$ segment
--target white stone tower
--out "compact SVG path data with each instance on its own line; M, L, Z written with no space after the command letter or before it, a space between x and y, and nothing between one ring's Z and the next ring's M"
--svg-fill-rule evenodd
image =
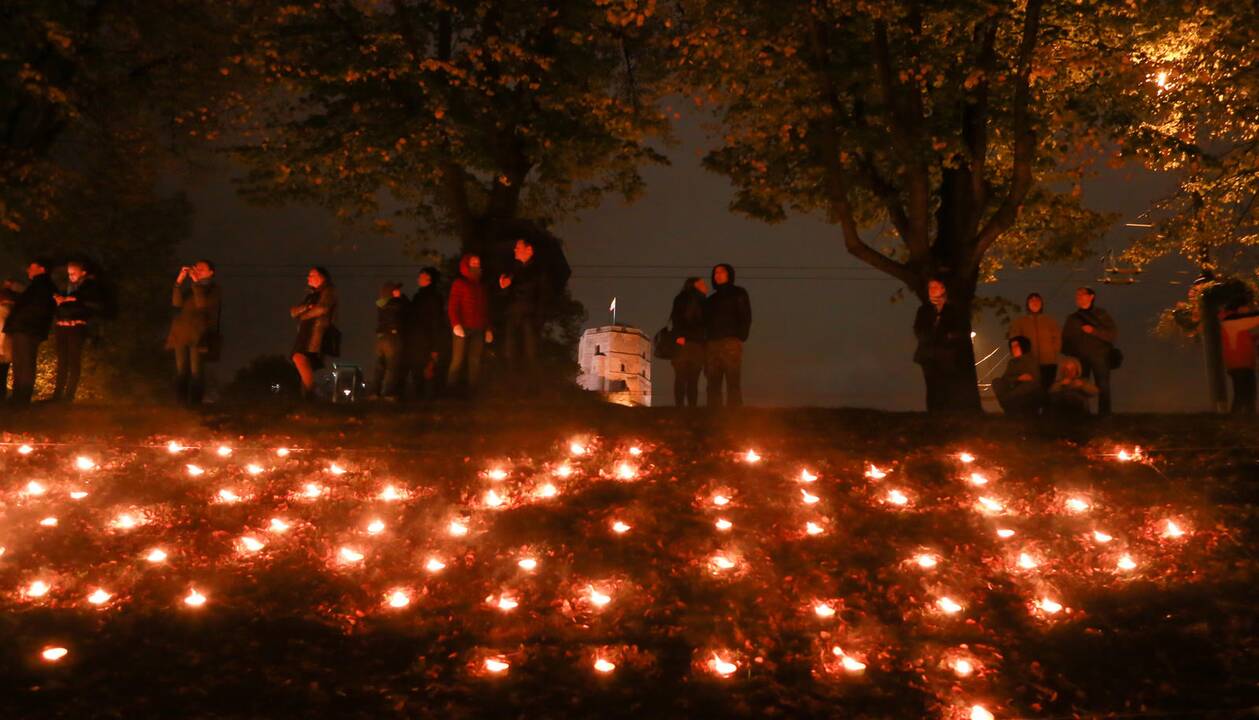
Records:
M581 371L576 382L584 389L601 393L610 402L625 405L651 406L651 339L638 328L620 324L613 324L584 330L579 344L578 357Z

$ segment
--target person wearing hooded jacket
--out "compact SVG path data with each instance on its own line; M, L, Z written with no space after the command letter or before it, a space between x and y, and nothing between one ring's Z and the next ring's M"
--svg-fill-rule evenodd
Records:
M750 299L746 290L735 284L735 270L731 265L723 263L715 266L711 275L713 291L705 300L703 308L705 336L705 373L707 377L707 402L710 407L742 406L741 373L743 345L748 339L751 321Z
M1025 306L1027 313L1011 322L1007 338L1024 337L1030 342L1030 354L1038 363L1040 380L1046 392L1054 382L1057 375L1057 364L1062 345L1062 332L1060 324L1053 318L1043 313L1044 301L1040 293L1032 293L1027 296Z
M431 397L436 389L438 363L442 346L447 336L445 302L438 287L440 273L435 267L424 267L417 275L417 288L408 305L404 325L404 369L400 384L404 389L409 385L414 388L414 397L420 399Z
M1077 311L1068 316L1063 326L1063 354L1079 359L1083 378L1091 378L1098 389L1098 414L1105 416L1111 413L1110 355L1117 337L1117 325L1111 316L1095 304L1096 294L1091 288L1081 287L1076 292Z
M6 322L5 331L12 341L13 390L11 400L16 405L28 405L32 398L36 379L39 345L47 339L53 322L56 304L54 298L57 289L49 276L48 269L50 264L47 260L36 259L28 263L26 270L29 282L25 289L19 294Z
M685 406L696 407L698 403L699 379L704 367L705 357L704 304L707 290L705 280L700 277L688 277L678 295L674 299L670 316L672 334L678 347L674 351L671 361L675 377L673 389L675 406L681 407Z
M470 392L477 386L484 346L493 342L493 334L489 324L488 294L481 278L481 259L477 254L467 253L460 259L460 275L452 284L447 305L447 311L452 333L451 359L447 375L447 385L452 389L456 387L466 363L467 386Z

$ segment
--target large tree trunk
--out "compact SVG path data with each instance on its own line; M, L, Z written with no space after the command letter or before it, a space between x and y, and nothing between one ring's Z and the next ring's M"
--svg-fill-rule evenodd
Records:
M974 345L969 339L972 325L972 308L974 292L954 298L951 290L950 300L964 311L967 340L961 360L963 366L955 378L956 386L950 389L949 397L953 398L956 406L952 409L958 412L969 413L982 413L982 406L979 391Z

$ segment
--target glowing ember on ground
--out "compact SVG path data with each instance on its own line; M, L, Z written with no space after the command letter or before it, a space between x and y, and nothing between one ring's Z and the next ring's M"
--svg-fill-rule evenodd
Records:
M974 462L976 458L971 453L967 452L961 452L956 455L959 462L965 464L969 464Z
M174 440L172 440L167 443L166 448L170 454L177 454L185 450L185 446L179 442Z
M275 454L279 457L284 458L289 456L291 451L287 447L282 447L275 450Z
M437 573L443 570L447 565L438 558L429 558L425 564L425 570L430 573Z
M539 487L535 493L536 496L540 498L551 498L556 497L559 493L558 489L554 484L546 483Z
M370 521L366 528L366 533L373 535L377 535L383 532L386 528L385 523L379 519L375 519Z
M712 658L709 662L708 665L711 670L722 677L727 677L738 671L738 665L720 657L717 653L713 653Z
M981 511L990 514L1003 512L1005 508L1003 504L993 498L985 496L982 496L977 499L977 503Z
M390 608L403 608L407 606L411 603L411 598L410 594L403 590L395 590L387 596L386 602Z
M101 605L106 603L113 597L112 594L100 588L99 588L87 596L87 600L90 604L97 605Z
M597 658L594 663L594 668L597 672L604 673L611 673L616 669L616 665L608 660L601 658Z
M183 603L191 607L202 607L207 601L207 597L193 587L183 599Z
M886 496L886 501L894 505L903 506L907 505L909 501L908 497L902 490L894 489L888 492Z
M538 567L538 561L534 558L530 557L526 557L517 562L518 567L525 571L532 572Z
M815 504L821 501L819 497L808 492L807 490L801 489L801 493L802 499L805 504Z
M579 456L586 454L587 450L585 446L578 442L571 442L569 448L570 455Z
M193 464L187 464L185 467L188 475L192 477L198 477L204 474L204 469L197 465Z
M496 658L487 658L484 662L485 669L491 673L498 674L504 673L510 668L510 664L504 660Z
M613 522L611 527L612 531L618 534L623 534L629 531L633 527L622 521L618 520Z
M1131 556L1127 554L1123 554L1117 561L1117 569L1124 571L1129 571L1134 570L1137 566L1137 564Z
M744 456L744 460L749 463L755 463L759 462L762 458L755 450L749 449Z
M493 508L497 508L502 506L505 504L506 500L494 490L492 489L485 493L483 501L486 507Z
M1048 614L1056 614L1063 610L1063 606L1058 602L1050 598L1046 597L1037 600L1035 603L1036 608Z
M952 662L952 668L955 674L960 677L967 677L973 674L974 668L972 662L964 658L958 658Z
M724 506L730 503L730 499L724 495L719 494L712 497L712 501L714 505L719 506Z
M714 523L717 530L721 531L725 531L730 530L733 526L732 522L724 518L719 518Z
M234 491L230 489L225 488L218 491L217 496L218 501L225 503L237 503L241 501L242 497Z
M92 458L85 456L78 456L75 461L75 467L81 471L89 471L94 469L97 467L97 463Z
M636 457L641 456L643 451L640 447L636 446L632 446L628 449L629 455Z
M216 450L217 454L221 457L227 457L233 454L233 450L228 446L224 445L220 445Z
M1039 563L1029 554L1025 552L1019 554L1017 562L1018 567L1025 569L1033 569L1037 567Z
M810 521L806 523L806 533L809 535L819 535L824 533L825 531L823 527L817 523Z
M879 480L885 478L887 474L887 472L870 463L865 472L865 477L872 480Z
M718 554L710 558L710 566L717 570L726 570L733 569L736 565L736 563L728 557L722 554Z
M260 551L265 548L265 543L252 536L247 535L240 538L238 541L239 546L242 552L251 553L255 553Z
M451 521L448 526L447 531L451 536L460 537L468 534L468 529L466 525L459 521Z
M938 564L938 560L936 556L929 553L920 553L914 557L914 562L920 567L924 569L930 569L935 568Z
M394 485L387 485L377 496L377 498L383 501L389 502L401 500L405 498L404 493L400 492Z
M500 482L508 478L508 472L500 468L494 468L487 471L486 475L491 481Z
M316 499L320 497L324 494L325 490L322 486L316 483L305 483L300 496L307 499Z
M512 596L502 595L497 600L491 603L498 609L504 612L509 612L517 608L519 604L517 600Z
M44 597L51 590L51 586L48 582L41 580L35 580L25 590L26 596L34 598Z
M346 546L342 546L338 552L338 557L341 562L347 564L352 564L361 562L364 558L364 554L356 549Z
M261 465L254 463L250 463L245 466L246 471L251 475L259 475L263 473L264 469Z
M969 484L976 486L982 486L987 485L989 481L987 477L981 473L975 472L970 474L969 479Z
M123 513L117 516L116 516L112 523L112 526L117 529L127 530L132 529L137 526L138 521L134 516L129 513Z
M1172 520L1166 520L1162 534L1164 538L1175 539L1184 536L1186 531L1176 522Z
M816 616L824 619L833 617L836 613L835 609L831 604L823 602L818 602L813 605L813 610Z
M1145 457L1143 450L1139 445L1130 450L1126 449L1119 449L1115 455L1116 459L1120 462L1131 462L1143 460Z
M968 720L996 720L993 714L981 705L973 705L970 709Z
M164 562L168 558L168 554L161 548L153 548L145 556L145 560L150 563L156 564Z
M937 600L936 605L942 611L947 614L955 614L959 612L963 609L963 606L955 601L951 598L946 596Z
M286 532L291 528L291 524L286 520L279 518L271 518L269 522L269 531L278 534Z
M17 452L22 455L30 455L33 451L33 447L27 444L23 444L18 448Z
M867 664L849 655L839 646L832 647L832 654L836 657L840 658L841 665L845 671L854 674L858 674L866 670Z
M1091 506L1089 502L1083 498L1079 497L1071 497L1066 500L1065 503L1066 508L1071 512L1076 513L1082 513L1088 511Z
M88 492L80 490L76 490L68 493L69 497L73 500L80 500L88 496Z
M603 607L610 604L612 597L598 590L592 586L589 589L589 599L592 604L597 607Z
M1008 539L1012 537L1016 534L1013 529L1003 528L999 528L996 532L999 538L1004 539Z
M33 481L28 482L23 492L25 495L32 496L40 496L46 493L46 487L37 481L31 480Z
M338 476L344 475L347 471L344 467L337 463L331 463L328 467L328 471L331 475Z
M42 659L48 662L56 662L64 658L69 652L65 647L46 647L41 652Z
M554 469L553 474L561 479L565 479L571 477L574 471L570 465L566 464L562 464Z
M617 479L625 481L626 480L634 480L637 476L637 469L628 463L622 462L617 466L616 473Z
M1111 542L1114 538L1109 534L1099 530L1094 530L1092 533L1092 538L1097 542L1103 544Z
M818 478L818 476L814 474L807 469L802 469L800 475L800 482L810 483L815 482Z
M39 521L39 525L45 527L54 527L58 526L59 522L58 518L54 516L48 516L43 518Z

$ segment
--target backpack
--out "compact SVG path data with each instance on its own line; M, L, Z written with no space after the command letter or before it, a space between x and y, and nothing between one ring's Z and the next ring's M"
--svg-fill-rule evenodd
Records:
M677 335L667 326L657 331L653 339L653 353L654 357L662 359L672 359L677 353Z

